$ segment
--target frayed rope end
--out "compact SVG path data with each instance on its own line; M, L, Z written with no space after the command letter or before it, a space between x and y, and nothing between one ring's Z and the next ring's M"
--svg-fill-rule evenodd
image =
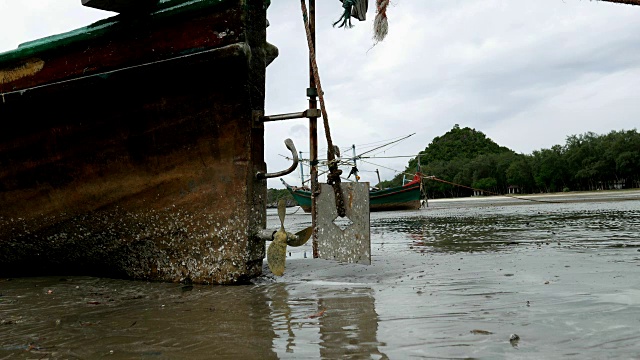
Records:
M376 42L380 42L383 41L386 37L388 33L388 21L386 17L387 16L381 16L381 14L378 14L375 19L374 24L374 33L373 37Z

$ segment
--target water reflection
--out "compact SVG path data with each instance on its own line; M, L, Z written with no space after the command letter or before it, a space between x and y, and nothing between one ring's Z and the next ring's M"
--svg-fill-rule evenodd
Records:
M372 358L387 359L386 355L380 352L379 346L385 346L384 342L380 344L377 339L378 321L378 316L376 312L372 290L368 288L359 289L355 288L321 292L319 301L320 307L326 310L329 314L320 318L320 334L321 342L320 352L323 358L333 359L345 356L352 359L368 359Z
M6 325L0 326L0 358L23 356L37 352L37 357L90 359L112 354L116 358L212 358L249 358L272 359L278 358L271 347L275 335L269 317L270 311L266 295L254 287L217 287L195 286L189 292L177 285L90 278L70 278L65 281L51 278L33 278L4 282L1 289L0 316Z
M275 334L273 347L275 352L282 347L276 339L285 339L284 349L286 353L293 353L295 346L295 334L293 330L293 322L296 321L296 326L301 327L303 324L296 320L292 313L292 305L295 307L298 304L290 304L289 294L286 288L286 284L279 283L268 286L266 293L270 301L270 318Z
M522 244L574 246L585 247L616 246L640 246L636 229L640 227L640 211L636 201L626 203L571 204L554 204L501 207L482 207L458 209L441 209L400 213L399 215L373 218L371 229L372 234L379 235L392 234L396 237L408 239L406 243L410 250L423 253L426 251L450 253L459 252L495 252L509 250L512 246Z
M324 285L318 288L313 284L285 284L277 283L269 286L266 292L271 300L271 319L276 334L273 346L279 358L324 358L329 359L345 357L356 359L387 359L386 355L378 348L385 345L377 341L378 316L375 310L374 294L372 288L346 288L339 286Z
M231 287L189 286L104 279L76 278L34 278L5 281L0 284L0 359L16 357L92 359L97 357L173 359L178 358L265 359L288 358L387 358L380 350L377 338L378 318L372 289L305 283L276 283Z

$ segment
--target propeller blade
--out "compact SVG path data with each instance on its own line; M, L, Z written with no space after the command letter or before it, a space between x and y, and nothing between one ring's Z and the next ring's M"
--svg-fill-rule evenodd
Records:
M284 274L286 257L286 233L283 231L279 231L274 235L274 239L269 246L267 250L267 260L269 268L273 274L277 276L281 276Z
M309 227L300 231L295 234L292 234L288 233L287 240L287 245L290 246L296 247L304 245L308 240L311 236L313 232L313 227Z
M280 199L278 203L278 214L281 224L281 229L284 229L284 221L286 213L286 203L284 199Z

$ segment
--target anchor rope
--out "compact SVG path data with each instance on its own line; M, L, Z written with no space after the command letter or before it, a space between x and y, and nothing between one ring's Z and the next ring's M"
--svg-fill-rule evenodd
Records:
M440 179L434 176L428 176L420 174L420 177L424 180L432 180L443 183L468 189L475 191L480 191L488 193L492 195L501 196L527 201L545 203L564 203L559 201L553 201L541 200L526 198L505 194L501 194L497 193L487 190L475 188L468 186ZM410 176L414 176L415 174L400 171L377 164L372 163L364 160L360 160L363 162L378 166L395 172L401 174Z
M301 208L300 205L294 212L290 213L286 213L286 215L293 215L297 213Z
M327 183L333 186L336 203L337 212L340 217L346 216L346 212L340 184L340 176L343 172L338 167L335 156L336 149L333 144L330 131L329 120L324 98L324 93L322 89L318 67L316 58L316 54L311 33L307 8L306 4L306 0L301 0L301 6L303 18L309 50L309 57L313 75L318 94L328 148L328 157L330 173L327 177Z
M488 193L494 195L501 196L527 201L545 203L561 203L556 201L550 201L533 199L520 197L506 194L501 194L497 193L487 190L479 189L459 184L440 179L434 176L430 176L420 175L422 179L432 180L464 188L469 189L475 191L479 191Z
M487 190L472 187L440 179L434 176L421 175L419 176L424 180L432 180L468 189L475 191L480 191L488 193L492 195L501 196L527 201L545 203L565 203L561 201L556 201L540 200L520 197L508 194L503 194L497 193ZM378 164L373 163L365 160L360 159L362 162L380 167L389 170L396 172L396 173L410 176L414 176L416 174L401 171ZM346 161L340 161L338 165L349 166L353 166L353 163ZM374 171L359 170L359 172L376 172ZM329 171L323 171L318 175L323 175ZM279 155L286 158L290 160L291 159L283 155ZM341 177L345 180L350 180L347 178ZM309 181L308 179L303 182Z

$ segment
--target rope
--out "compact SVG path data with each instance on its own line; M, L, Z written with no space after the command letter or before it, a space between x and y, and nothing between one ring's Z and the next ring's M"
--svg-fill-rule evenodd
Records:
M564 202L553 201L549 201L532 199L519 197L511 195L497 193L486 190L471 187L451 182L438 178L434 176L430 176L420 175L422 179L432 180L464 188L469 189L475 191L480 191L488 193L493 195L502 196L508 197L520 200L535 202L546 203L562 203ZM395 170L384 166L367 161L361 159L361 161L367 163L381 167L395 172L401 174L412 176L414 176L414 174L409 173Z
M475 191L480 191L488 193L494 195L507 197L527 201L543 203L564 203L560 201L550 201L540 200L525 198L520 197L506 194L501 194L493 192L486 190L475 188L451 182L438 178L434 176L430 176L420 175L422 179L432 180L468 189ZM410 176L414 176L414 174L400 171L378 164L368 161L364 160L360 157L360 161L366 163L380 167L389 170L396 172L394 173L402 174ZM344 165L349 165L347 164L341 163Z
M386 13L389 4L389 0L376 0L377 8L377 13L374 22L374 36L375 44L384 40L388 33L388 21Z
M520 200L535 202L546 203L560 203L560 202L540 200L525 198L509 195L492 192L488 190L479 189L459 184L440 179L434 176L427 176L421 175L421 178L429 180L432 180L452 185L468 189L475 191L479 191L488 193L493 195L502 196L508 197Z
M335 159L334 148L331 137L330 130L326 108L324 100L324 93L321 85L318 67L316 59L316 55L309 26L308 14L305 0L301 0L301 4L306 33L310 56L310 60L312 68L312 72L314 77L318 93L325 132L327 140L329 159L330 161Z
M322 89L313 41L310 28L308 13L306 5L306 0L301 0L301 6L309 50L309 54L312 71L318 94L328 148L328 156L330 175L327 176L327 183L333 186L335 195L337 212L340 217L346 216L346 211L344 205L344 201L340 185L340 176L342 171L338 169L338 165L335 159L335 148L333 144L330 131L329 120L324 99L324 93Z
M397 143L410 137L416 134L417 133L413 133L409 135L393 141L374 148L369 150L362 153L357 156L358 158L365 154L369 153L374 151L385 147L392 144Z

